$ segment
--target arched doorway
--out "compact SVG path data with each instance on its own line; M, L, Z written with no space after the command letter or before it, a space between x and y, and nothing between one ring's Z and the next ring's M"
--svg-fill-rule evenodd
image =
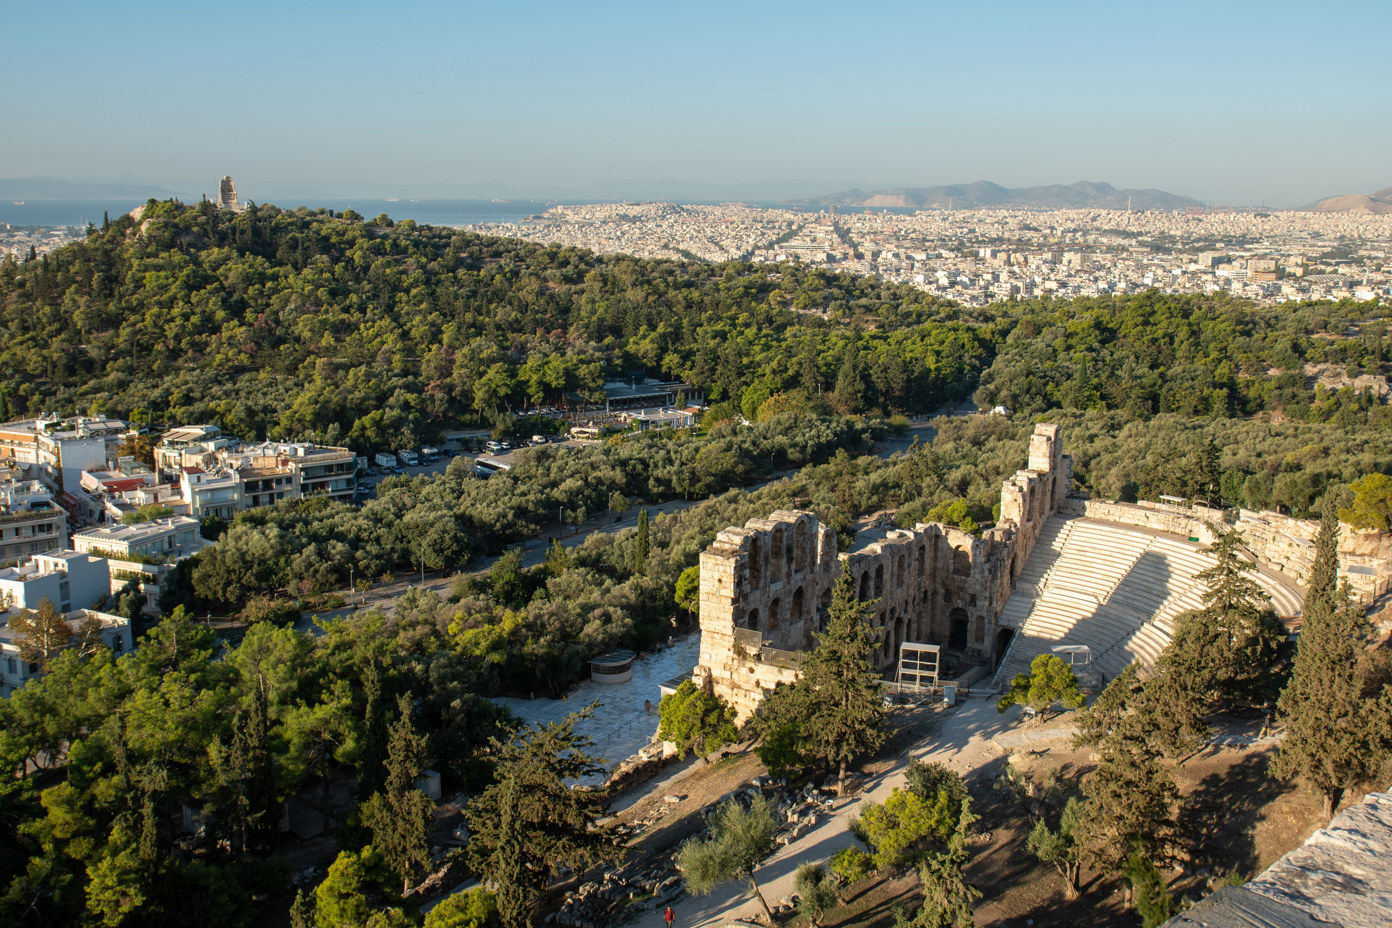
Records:
M1015 629L1007 627L998 630L996 637L994 661L994 666L998 668L1007 652L1015 634Z

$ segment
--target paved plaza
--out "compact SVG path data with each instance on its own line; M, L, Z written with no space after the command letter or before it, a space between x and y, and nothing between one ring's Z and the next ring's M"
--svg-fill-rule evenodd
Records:
M632 664L632 680L621 684L600 684L587 679L560 699L503 697L494 700L528 722L557 722L597 700L601 703L593 717L578 724L575 730L592 738L595 743L594 753L611 768L635 754L655 738L658 725L657 706L661 698L659 685L680 674L690 674L698 661L700 636L692 632L669 648L647 652ZM650 713L645 707L645 700L653 705ZM605 777L595 777L595 782L602 782Z

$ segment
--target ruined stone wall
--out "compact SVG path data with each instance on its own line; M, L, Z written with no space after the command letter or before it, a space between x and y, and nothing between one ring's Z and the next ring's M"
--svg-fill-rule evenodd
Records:
M893 667L902 642L939 643L964 654L968 660L985 663L995 656L998 615L1047 518L1067 495L1072 463L1062 454L1058 425L1039 425L1031 439L1029 466L1003 484L1000 523L979 538L940 523L919 524L911 530L895 530L851 553L838 553L835 533L808 512L782 511L722 531L700 558L700 622L702 637L697 683L730 700L744 718L756 708L765 690L796 678L798 662L825 624L833 585L844 570L850 572L859 599L876 603L870 625L881 630L872 657L877 669Z

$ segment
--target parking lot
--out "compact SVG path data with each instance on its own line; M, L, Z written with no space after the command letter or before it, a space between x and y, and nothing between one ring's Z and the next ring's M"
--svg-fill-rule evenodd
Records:
M399 474L407 476L434 475L443 473L455 457L463 457L471 466L475 460L486 466L491 462L510 465L514 463L518 454L530 449L525 440L511 442L513 447L493 453L482 449L488 435L482 433L476 442L467 439L449 442L451 447L457 444L463 449L470 449L476 446L481 450L476 454L471 450L442 450L437 462L409 467L399 467ZM384 479L398 474L385 472L372 461L372 456L368 456L368 470L365 476L360 475L360 486L371 484L371 490L366 493L359 492L356 500L360 502L375 494L376 486ZM562 440L547 442L553 447L584 447L594 442L566 438Z

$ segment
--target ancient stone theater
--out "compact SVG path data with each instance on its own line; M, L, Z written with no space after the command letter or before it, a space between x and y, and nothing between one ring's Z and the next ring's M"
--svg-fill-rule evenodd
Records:
M1041 423L1030 438L1028 466L1003 483L999 524L978 536L936 523L880 533L851 553L838 553L835 533L809 512L783 511L722 531L700 558L700 661L694 679L732 702L744 718L759 704L764 690L796 677L798 662L824 624L834 582L843 570L851 572L859 598L876 603L873 624L880 631L872 659L879 670L895 665L901 642L941 643L965 663L991 666L1008 644L1010 631L997 628L1001 610L1047 519L1060 507L1070 485L1071 461L1062 451L1058 425Z

